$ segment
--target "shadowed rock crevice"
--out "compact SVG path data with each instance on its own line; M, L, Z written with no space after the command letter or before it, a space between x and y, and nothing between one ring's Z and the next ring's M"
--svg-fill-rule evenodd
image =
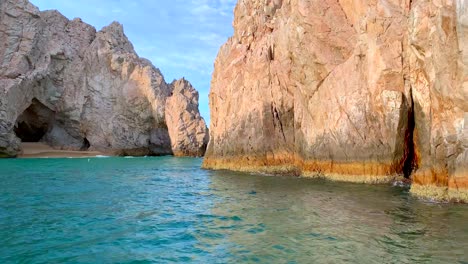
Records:
M14 130L17 137L21 139L22 142L38 142L42 140L45 135L53 125L55 112L53 111L36 99L33 99L31 104L18 118Z
M84 138L83 140L83 144L80 150L82 151L86 151L89 150L90 146L91 148L91 145L87 138Z
M415 143L414 135L415 129L415 124L414 103L412 93L410 89L410 107L408 110L408 124L407 131L405 135L405 155L406 159L403 165L403 173L405 178L409 179L414 170L417 169L417 165Z

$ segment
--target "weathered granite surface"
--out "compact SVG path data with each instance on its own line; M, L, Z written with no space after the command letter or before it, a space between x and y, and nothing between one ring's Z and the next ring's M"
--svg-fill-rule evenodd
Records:
M42 141L56 148L74 150L97 150L119 155L154 155L169 154L201 156L204 152L203 146L207 144L207 131L193 98L180 96L177 94L196 93L190 84L178 88L166 83L160 71L147 60L139 57L124 33L122 25L115 22L98 32L91 26L77 18L71 21L56 11L40 11L26 0L6 0L0 2L0 156L16 156L20 150L20 139ZM172 107L170 111L184 111L170 115L185 115L183 120L166 121L166 102L170 99L173 105L190 104L190 112L180 107ZM171 137L168 128L170 126L175 137L171 146ZM189 125L197 122L197 127ZM183 134L176 129L183 129ZM192 134L199 135L192 138ZM170 96L175 92L176 96Z
M172 149L175 156L203 156L205 152L209 139L209 135L207 127L199 112L199 94L185 78L172 82L172 96L167 99L166 104L166 110L165 115L172 144Z
M216 60L210 95L211 118L210 141L204 163L205 168L292 174L362 182L386 182L401 176L411 177L413 181L413 192L446 199L468 200L468 176L466 172L468 164L466 123L468 119L466 98L468 83L468 35L467 6L464 0L431 1L417 0L338 0L247 0L238 2L235 10L234 35L221 49Z
M410 82L412 90L416 124L414 136L416 154L415 161L418 168L414 173L412 191L423 196L468 201L468 104L468 2L463 0L453 0L449 1L414 1L409 15L407 61Z

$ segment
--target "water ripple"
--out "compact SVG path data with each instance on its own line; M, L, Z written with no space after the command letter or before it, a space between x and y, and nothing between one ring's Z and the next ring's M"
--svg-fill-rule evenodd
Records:
M437 204L410 197L407 185L375 186L285 177L267 177L260 175L229 172L212 172L199 169L201 159L161 157L154 158L56 159L0 160L0 263L226 263L468 263L468 224L468 206L459 204Z

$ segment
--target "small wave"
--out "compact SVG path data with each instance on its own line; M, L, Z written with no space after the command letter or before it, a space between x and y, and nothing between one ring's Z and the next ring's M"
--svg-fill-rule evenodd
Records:
M124 158L128 159L135 158L134 156L125 156Z
M435 205L450 204L453 202L457 202L456 201L452 201L445 199L441 199L425 197L417 197L419 200L427 204L431 205Z
M405 179L403 180L398 180L394 181L392 185L394 186L392 187L403 187L407 188L411 187L411 181Z
M95 158L110 158L111 156L100 155L96 155Z
M393 183L393 187L406 187L409 185L405 183L406 182L400 181L396 181L394 182Z
M277 175L273 173L261 172L250 172L247 174L255 176L275 177L277 177L281 175Z
M90 160L88 159L93 158L96 156L86 156L76 157L72 156L70 157L64 157L62 158L69 159L86 159Z

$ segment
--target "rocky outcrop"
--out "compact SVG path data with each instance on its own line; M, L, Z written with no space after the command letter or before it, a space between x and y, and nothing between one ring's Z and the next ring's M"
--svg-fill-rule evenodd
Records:
M189 82L184 79L172 82L172 95L166 102L166 113L165 113L168 129L172 144L172 149L175 156L203 156L205 152L209 139L209 135L207 127L204 121L201 117L198 109L199 103L199 95Z
M249 0L238 2L235 10L234 35L221 49L215 64L210 96L211 120L210 141L204 163L205 168L292 174L361 182L386 182L401 176L413 178L413 192L433 196L436 191L441 198L467 200L468 186L465 122L467 109L466 99L467 75L467 8L462 0L452 0L443 2L398 0L392 1L360 0L347 1L315 0Z
M204 123L192 98L176 96L179 104L185 103L191 106L190 111L183 111L185 119L200 125L190 131L193 126L182 127L179 120L166 122L166 101L173 101L171 93L195 93L192 86L176 87L166 83L160 71L147 60L139 57L124 33L122 25L115 22L98 32L91 26L78 19L70 21L56 11L40 11L26 0L7 0L0 3L0 156L16 156L20 150L19 143L23 140L29 141L38 140L60 149L75 150L96 150L118 155L156 155L180 153L180 149L192 150L195 144L204 144L187 138L181 139L184 135L198 134L194 140L199 140L201 133L208 133L200 128ZM204 153L201 146L196 152L186 151L183 155L200 155ZM171 133L177 135L172 146L168 126L173 128ZM176 111L182 108L174 107L169 111ZM183 133L179 133L178 128L184 129Z

